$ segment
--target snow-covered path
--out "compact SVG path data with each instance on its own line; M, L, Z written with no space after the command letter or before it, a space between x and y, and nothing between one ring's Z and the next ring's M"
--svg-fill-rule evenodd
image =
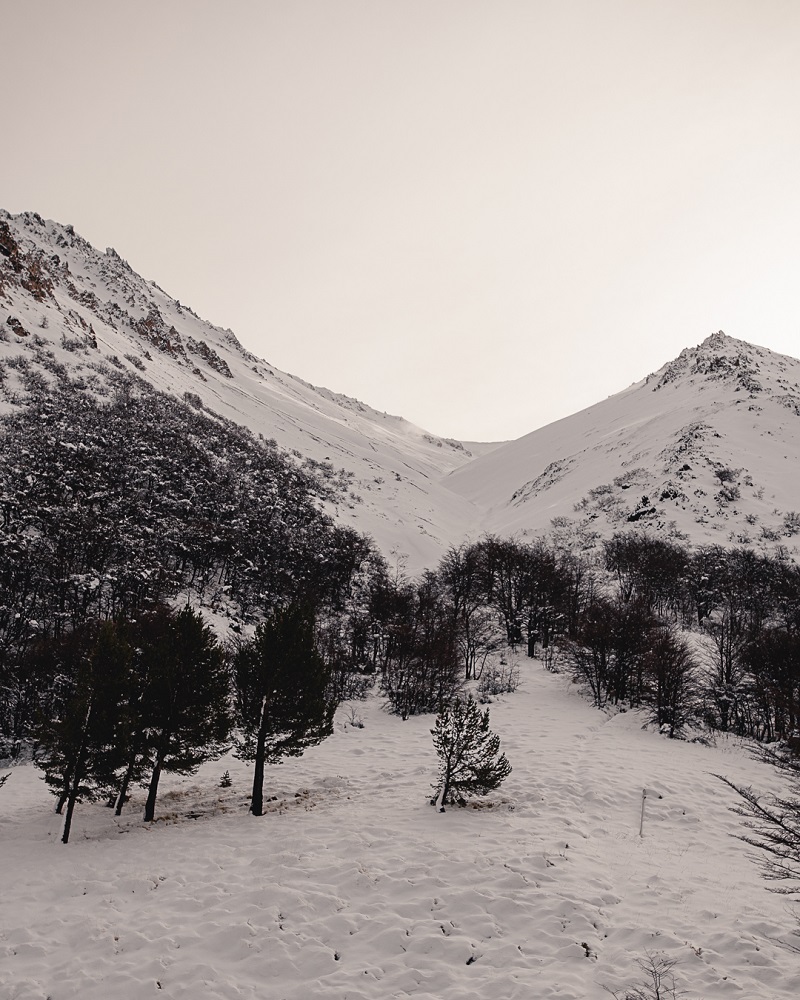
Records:
M588 706L565 678L523 659L521 690L492 704L490 719L515 770L489 806L438 813L428 805L428 790L436 770L427 717L401 721L384 713L377 698L358 708L366 727L352 728L341 712L335 735L321 746L270 771L268 814L257 820L245 813L249 768L231 758L208 766L195 778L174 781L160 803L161 821L148 828L139 822L139 798L119 822L102 806L80 806L68 847L58 843L59 823L42 782L31 768L18 768L0 793L1 870L0 997L16 1000L138 1000L143 997L291 1000L413 997L419 1000L594 998L642 979L635 962L650 950L677 960L676 975L690 998L768 1000L800 996L800 963L791 949L795 924L784 899L769 893L738 839L739 821L729 810L734 796L713 775L714 771L762 788L775 783L775 776L731 741L710 748L670 741L645 730L636 712L609 717ZM648 789L644 837L638 837L642 789ZM226 767L234 780L231 789L216 787Z

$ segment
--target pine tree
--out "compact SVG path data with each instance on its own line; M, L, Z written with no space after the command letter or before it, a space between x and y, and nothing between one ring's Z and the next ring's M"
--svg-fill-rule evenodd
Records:
M499 754L500 740L489 728L489 709L481 712L471 694L465 702L458 700L437 717L435 729L431 730L434 746L439 757L439 778L431 804L438 804L442 813L446 804L465 805L468 797L484 795L497 788L513 770L504 754Z
M117 731L120 704L132 652L112 621L99 626L92 622L57 641L53 640L39 647L41 656L53 658L58 669L57 692L53 715L42 716L34 732L39 749L35 762L45 773L45 780L58 797L57 813L67 805L61 842L68 843L75 804L81 799L93 799L107 790L116 769L122 765Z
M225 750L231 727L229 678L222 652L211 629L205 625L202 616L188 607L176 613L162 606L140 623L143 644L142 653L147 680L139 708L140 731L144 739L143 756L151 770L144 816L145 821L153 821L160 775L165 771L181 774L193 774L203 762L218 758Z
M265 764L278 763L283 756L300 756L308 746L316 745L331 734L335 702L329 695L331 671L316 647L313 616L296 604L286 610L275 612L271 618L258 626L252 641L241 647L234 660L239 718L242 735L237 746L237 755L242 759L254 762L255 768L250 812L256 817L263 814L263 785Z

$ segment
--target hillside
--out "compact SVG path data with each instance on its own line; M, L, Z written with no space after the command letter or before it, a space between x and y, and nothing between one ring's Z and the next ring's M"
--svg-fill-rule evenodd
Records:
M20 384L13 358L21 356L44 375L56 363L99 393L126 371L179 398L189 398L287 449L350 477L352 485L331 510L342 522L372 536L386 556L414 573L434 565L449 546L484 533L535 535L557 529L585 546L629 526L696 544L746 545L770 551L781 545L796 555L800 530L795 473L800 456L800 362L717 332L627 389L587 409L503 445L465 443L441 438L402 419L280 371L243 348L232 332L212 325L133 270L112 248L99 253L69 227L27 213L16 216L0 211L0 413L19 400Z
M388 557L394 549L409 556L409 569L415 572L436 561L444 548L477 519L471 504L441 485L442 476L473 457L475 447L440 438L404 420L282 372L245 350L231 331L215 327L133 271L112 248L99 253L70 227L44 220L33 212L15 216L0 210L0 361L5 360L6 378L0 380L0 412L9 409L20 388L16 371L7 367L9 360L20 354L45 374L54 361L99 390L122 371L144 378L156 388L182 398L186 392L200 399L205 408L276 441L281 447L351 474L354 487L336 512L343 522L373 536Z
M451 489L483 511L481 529L502 534L548 531L554 518L565 518L588 540L633 526L694 544L746 545L769 550L780 544L797 554L800 524L797 469L800 462L800 361L737 340L718 332L627 389L591 407L502 446L453 471L446 479Z

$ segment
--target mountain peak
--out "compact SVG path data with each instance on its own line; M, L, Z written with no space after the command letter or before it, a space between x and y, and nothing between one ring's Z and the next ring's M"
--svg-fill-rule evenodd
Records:
M779 361L781 357L747 342L728 336L721 330L712 334L695 347L684 349L676 358L648 377L646 383L655 382L652 388L656 391L679 379L688 379L691 383L702 377L716 381L722 380L735 383L736 390L744 390L750 393L759 393L763 387L759 379L762 360L772 357Z
M720 350L738 343L744 343L733 339L735 338L728 337L721 329L706 338L699 346L701 349L704 348L711 350Z
M614 532L633 528L683 540L799 551L796 472L800 459L800 362L717 331L695 347L687 348L647 379L589 408L539 430L455 471L448 479L452 489L487 510L484 529L499 534L552 532L553 524L569 522L574 536L587 545Z

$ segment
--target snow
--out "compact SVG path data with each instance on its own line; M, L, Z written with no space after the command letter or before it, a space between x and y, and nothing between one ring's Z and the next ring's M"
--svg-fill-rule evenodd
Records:
M54 286L54 298L39 302L21 287L9 285L0 299L0 330L6 330L6 317L15 315L30 333L27 338L0 339L0 359L30 351L30 339L38 336L58 361L78 376L109 366L109 357L116 356L124 368L147 379L158 389L180 397L187 391L198 395L206 407L275 441L283 448L352 472L354 497L344 498L336 513L343 522L372 536L387 557L395 550L407 556L407 570L414 574L436 563L448 546L459 540L477 523L478 513L470 502L453 493L442 480L446 473L474 456L469 447L441 438L404 420L286 373L243 350L231 333L204 321L152 283L135 274L118 256L99 252L66 227L29 214L11 215L0 210L0 221L7 222L24 252L39 251L48 258L55 252L69 269ZM113 325L86 304L92 295L103 305L111 302L137 321L157 309L166 328L174 327L185 345L190 338L207 343L228 366L233 376L230 380L192 353L190 365L168 352L159 351L114 313ZM99 348L85 353L64 348L62 338L79 341L86 332L76 316L93 329ZM492 444L476 445L475 455L491 450ZM139 359L143 372L127 359L131 355ZM0 413L9 408L0 391ZM71 292L66 281L72 282L78 294ZM192 371L196 363L203 378Z
M776 541L797 556L799 540L784 528L784 517L797 507L797 469L800 462L800 361L716 333L652 375L595 405L499 447L448 474L448 487L481 510L480 529L501 535L549 532L554 516L570 518L580 528L606 537L629 526L628 517L644 494L657 508L656 515L635 524L668 537L688 539L694 544L746 545L771 550ZM740 495L735 501L720 500L715 469L734 469Z
M16 767L0 793L0 839L4 843L0 882L0 996L15 1000L138 1000L142 997L308 999L408 997L424 1000L595 998L642 981L636 962L648 951L676 959L679 985L690 998L779 1000L799 995L796 919L784 897L769 893L743 842L733 794L714 774L762 789L776 788L779 778L735 740L719 738L714 747L669 740L646 729L638 712L608 715L591 708L564 676L547 673L539 662L521 659L521 689L490 704L491 722L514 769L504 785L480 807L437 812L427 803L437 774L428 715L403 722L385 712L377 695L356 706L365 728L349 725L347 705L339 711L334 735L318 747L267 771L267 814L257 820L246 812L251 768L231 757L207 765L196 777L166 781L154 825L140 822L145 792L139 790L118 821L102 804L78 806L70 845L59 843L60 821L38 772L30 766ZM647 790L643 837L639 832L643 788ZM233 785L222 790L218 778L228 768Z
M664 365L658 372L581 412L503 444L476 444L448 441L397 417L280 371L243 349L231 332L204 321L157 286L134 273L114 252L100 253L69 228L28 213L14 216L0 212L24 252L38 252L45 261L58 254L52 297L38 301L21 286L9 284L0 303L0 330L8 331L7 317L16 317L29 332L29 337L0 336L0 360L21 353L37 364L31 342L37 337L70 372L91 381L114 362L178 398L191 391L210 409L303 455L350 473L353 485L333 511L342 522L372 536L387 559L401 559L410 575L435 565L448 548L486 533L532 535L549 533L554 518L570 520L584 545L630 526L628 518L645 494L657 511L635 521L636 528L697 544L743 545L800 554L800 536L785 529L785 517L797 508L797 470L800 459L800 362L718 333ZM158 350L132 324L154 314L190 348L186 356ZM735 502L719 501L715 468L737 469L739 497ZM191 342L205 344L230 371L231 379L191 348ZM9 399L19 388L17 372L8 368L6 398L0 387L0 413L10 408ZM63 343L80 342L90 323L97 340L97 350L68 349ZM624 486L614 481L632 476Z

